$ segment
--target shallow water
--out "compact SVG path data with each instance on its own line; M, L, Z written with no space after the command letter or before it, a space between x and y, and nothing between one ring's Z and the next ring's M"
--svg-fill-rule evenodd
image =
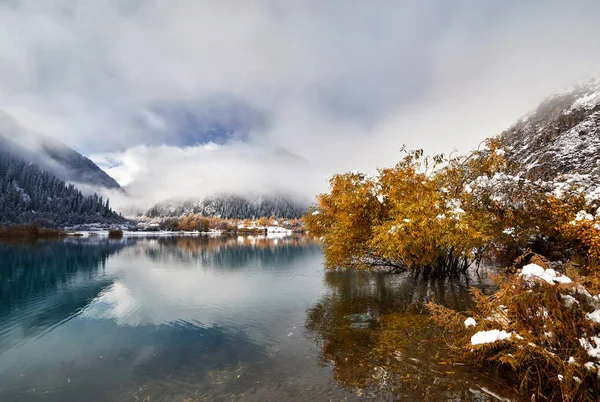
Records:
M0 243L0 401L107 401L304 400L496 400L490 393L511 398L515 396L493 379L493 374L450 364L444 352L443 333L431 325L422 305L431 299L455 308L468 309L469 287L491 288L485 276L463 277L457 280L436 280L402 275L325 272L320 246L305 237L291 237L272 239L249 237L171 237L163 238L133 238L117 241L91 238L27 243Z

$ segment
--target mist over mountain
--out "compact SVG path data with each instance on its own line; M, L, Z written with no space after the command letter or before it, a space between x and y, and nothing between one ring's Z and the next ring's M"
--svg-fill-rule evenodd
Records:
M88 223L126 223L125 219L111 209L109 201L95 194L87 196L83 195L73 184L68 184L59 178L34 164L28 162L0 148L0 225L19 225L36 223L44 227L57 227Z
M47 136L33 132L24 128L13 118L0 110L0 149L5 153L20 158L30 163L34 163L43 169L67 182L84 185L82 187L97 189L119 189L120 185L93 162L89 159L61 142Z
M273 216L280 218L297 218L306 213L312 193L300 199L298 195L290 196L268 187L268 181L259 182L264 189L259 195L249 195L248 190L256 186L256 180L245 180L251 171L255 177L266 177L267 170L254 168L258 161L267 166L271 176L287 178L292 170L305 170L310 168L307 161L284 149L277 149L269 153L254 150L241 153L238 159L239 168L226 174L221 168L221 157L229 157L219 145L209 145L190 149L183 153L173 151L173 156L165 161L156 156L154 166L170 166L160 175L151 174L157 170L147 164L144 175L131 188L134 198L120 191L111 193L118 196L120 210L129 211L128 205L139 214L151 218L177 217L192 214L240 219ZM500 134L507 147L507 159L522 164L522 174L531 179L553 180L560 175L582 175L596 181L600 170L600 79L593 78L556 93L544 100L538 107ZM89 159L61 142L23 128L18 122L6 113L0 112L0 152L9 165L19 165L19 160L25 163L20 169L40 169L35 175L47 172L49 176L75 185L86 193L98 190L121 190L119 184ZM73 211L56 205L43 207L45 213L69 214L81 212L78 205ZM21 205L16 215L4 221L26 223L34 217L23 218L28 208ZM16 185L4 183L6 200L24 188L11 178ZM67 219L50 218L47 222L86 221L94 220L89 216L78 218L72 216ZM150 193L161 194L165 200L176 199L184 201L151 201ZM204 167L188 171L194 160L202 162ZM176 192L169 191L173 186L164 186L168 183L180 183ZM70 200L82 198L72 194L65 197ZM139 188L135 186L141 181L146 183ZM33 198L28 194L22 199ZM312 187L303 183L302 187Z

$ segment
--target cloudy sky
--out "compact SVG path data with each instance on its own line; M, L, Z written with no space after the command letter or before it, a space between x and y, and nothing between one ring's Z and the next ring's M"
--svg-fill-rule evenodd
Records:
M213 1L191 0L0 0L0 108L28 128L53 136L95 160L135 196L148 202L160 199L195 196L218 191L289 191L312 195L326 189L326 179L331 173L348 170L370 170L397 162L402 144L432 153L470 150L487 136L499 133L550 93L600 71L600 4L596 1L468 1L238 0Z

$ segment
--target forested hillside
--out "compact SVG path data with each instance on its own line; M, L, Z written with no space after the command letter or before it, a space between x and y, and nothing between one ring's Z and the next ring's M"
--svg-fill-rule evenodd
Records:
M68 185L62 180L33 164L28 163L9 152L0 149L0 223L5 226L36 223L43 227L55 227L65 225L88 223L118 223L126 221L110 208L109 200L104 200L96 195L85 196L72 185Z
M192 214L208 217L218 217L224 219L252 219L262 217L269 217L293 219L299 218L306 213L308 206L304 204L282 196L268 196L251 199L234 195L221 195L217 196L209 197L198 201L177 202L159 204L149 209L146 213L147 217L154 218L179 217Z

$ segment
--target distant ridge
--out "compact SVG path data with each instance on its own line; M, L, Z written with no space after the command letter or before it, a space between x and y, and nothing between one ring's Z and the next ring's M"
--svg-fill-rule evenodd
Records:
M51 173L4 150L0 149L0 224L4 226L30 224L34 223L44 227L59 227L89 223L126 223L125 219L111 209L109 201L95 195L85 196L71 184L66 183Z
M146 211L145 216L151 218L181 217L192 213L208 217L219 217L225 219L251 219L265 216L269 217L293 219L299 218L305 214L308 209L308 203L297 201L289 197L269 195L257 197L248 197L230 194L221 194L198 200L192 200L180 202L165 202L156 205Z

